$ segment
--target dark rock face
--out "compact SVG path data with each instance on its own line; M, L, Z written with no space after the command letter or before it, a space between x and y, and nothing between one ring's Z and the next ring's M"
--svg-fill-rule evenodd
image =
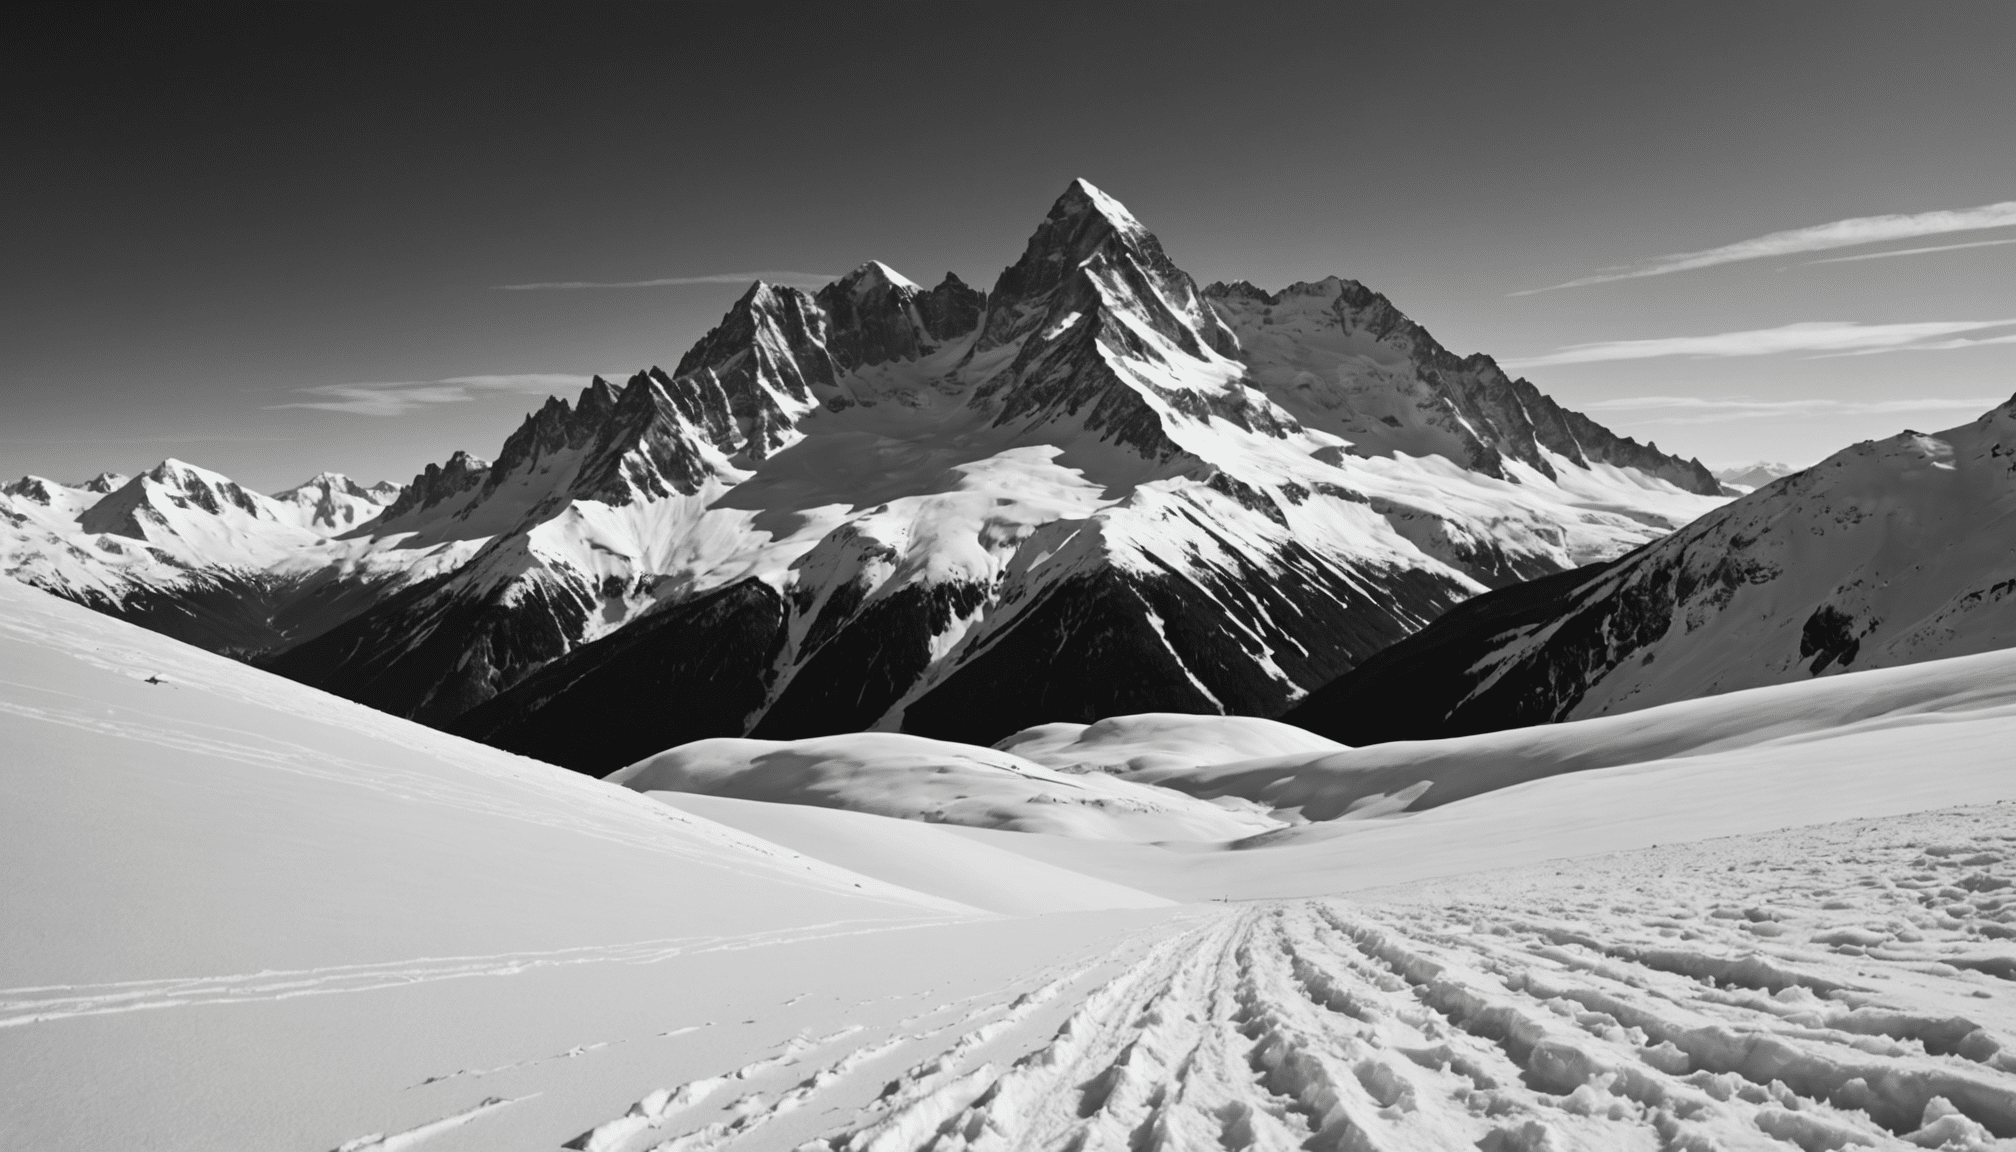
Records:
M1108 569L1056 585L1017 614L1010 626L988 634L964 653L948 676L904 710L903 731L985 745L1031 725L1055 721L1089 722L1106 716L1152 711L1277 715L1291 702L1293 687L1255 666L1250 653L1263 645L1275 665L1295 684L1321 682L1393 643L1416 625L1445 611L1463 595L1452 583L1421 571L1390 572L1376 588L1348 577L1310 552L1291 548L1281 572L1233 569L1141 575Z
M1831 605L1823 605L1812 613L1804 623L1799 648L1800 658L1813 657L1810 672L1817 675L1835 662L1844 667L1853 662L1861 647L1856 618Z
M815 298L827 321L826 349L841 368L848 369L900 360L914 360L972 332L986 299L949 272L939 287L926 291L896 277L883 264L870 263L819 290Z
M949 270L939 285L916 299L916 306L926 332L941 343L957 339L973 332L984 316L987 300L986 293L970 287Z
M67 598L103 613L207 650L242 659L275 654L316 635L371 605L383 595L384 580L347 578L325 570L297 580L228 572L199 573L170 591L142 586L115 600L93 591L65 594Z
M597 601L594 590L575 582L547 580L476 596L453 595L452 574L403 589L378 607L261 663L275 672L387 712L441 726L520 679L527 671L562 656L585 628Z
M786 633L783 599L761 581L745 580L654 613L597 643L574 650L448 724L449 730L515 752L599 777L673 745L710 737L743 735L750 716L760 708Z
M431 508L482 485L487 477L490 467L489 463L458 449L442 466L430 463L380 515L378 523L388 523Z
M827 601L801 646L797 671L749 734L755 738L786 739L863 730L875 724L922 676L931 663L930 641L954 619L968 615L990 598L986 586L958 582L909 585L858 610L859 589L847 584Z
M1619 562L1611 562L1548 575L1481 595L1452 607L1421 630L1377 652L1346 673L1313 692L1279 719L1353 746L1400 740L1443 738L1553 721L1581 698L1569 670L1587 667L1592 645L1603 637L1600 617L1570 617L1581 593ZM1569 620L1562 656L1519 678L1515 687L1476 698L1473 693L1497 666L1486 663L1508 640L1566 616ZM1666 619L1640 605L1631 617L1641 625L1656 620L1662 632Z
M108 471L102 472L88 480L73 486L83 490L103 495L115 491L126 483L128 478L122 475Z

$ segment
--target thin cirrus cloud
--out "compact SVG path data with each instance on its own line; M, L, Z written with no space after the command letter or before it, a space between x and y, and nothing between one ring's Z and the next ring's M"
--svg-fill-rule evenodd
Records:
M2016 245L2016 238L2012 238L1912 248L1823 259L1803 262L1808 265L1856 262L1958 250L2011 245Z
M551 395L555 392L585 387L593 376L552 373L531 373L463 376L427 381L364 382L316 386L297 390L313 399L264 406L270 409L309 409L380 417L401 415L419 408L441 404L470 402L485 394Z
M1570 345L1541 356L1504 361L1506 368L1523 369L1548 366L1675 357L1720 358L1800 353L1845 355L1876 352L1944 350L2016 342L2016 334L1976 339L1955 339L1959 333L2016 325L2016 318L1978 321L1939 321L1879 324L1833 321L1800 322L1773 328L1694 336L1600 342Z
M817 287L839 278L833 275L813 272L772 270L614 282L567 281L557 282L536 282L493 286L496 290L517 291L610 289L628 289L717 284L744 284L759 281L778 285Z
M1738 262L1944 234L2016 226L2016 201L2007 201L1966 209L1859 217L1777 232L1710 249L1659 256L1634 266L1621 266L1559 284L1511 293L1520 296L1622 280L1659 276ZM1958 246L1933 247L1878 255L1902 255L1947 250Z
M1586 411L1626 414L1644 412L1646 416L1625 415L1622 422L1634 425L1676 425L1718 423L1746 420L1796 417L1801 418L1957 411L1977 414L2003 403L2002 398L1922 398L1867 401L1815 398L1772 401L1755 400L1745 396L1725 397L1656 396L1610 398L1579 406Z

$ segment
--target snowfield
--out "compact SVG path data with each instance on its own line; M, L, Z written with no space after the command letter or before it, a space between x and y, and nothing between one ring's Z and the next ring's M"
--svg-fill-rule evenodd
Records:
M2016 663L2001 652L1728 695L1624 716L1461 741L1349 750L1265 721L1148 715L1018 733L1004 752L881 733L818 742L714 741L646 761L622 787L511 755L354 705L0 579L0 877L6 914L0 961L0 1147L372 1151L1008 1149L1804 1149L2016 1146L2016 712ZM1077 805L1093 817L1020 832L1002 815L1075 787L1164 806ZM1412 800L1315 819L1340 796L1387 795L1404 778L1431 785ZM662 789L700 779L753 781L782 803ZM1146 830L1195 818L1182 838Z
M681 746L613 773L607 781L641 791L683 792L786 804L809 804L914 820L1109 840L1146 841L1171 840L1228 841L1277 828L1279 823L1243 805L1220 807L1171 790L1147 787L1094 771L1063 772L1003 751L894 733L857 733L786 742L715 738Z

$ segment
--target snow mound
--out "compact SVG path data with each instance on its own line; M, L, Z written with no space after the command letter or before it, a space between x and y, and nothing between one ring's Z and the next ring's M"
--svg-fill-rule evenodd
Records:
M608 780L642 792L678 792L834 808L913 820L1114 841L1227 841L1270 830L1280 823L1250 811L1250 806L1222 807L1190 796L1097 773L1068 774L1003 751L895 733L873 732L784 741L722 738L690 742L617 771Z
M1060 770L1087 769L1111 772L1180 769L1273 756L1325 754L1344 750L1346 746L1288 724L1254 717L1197 715L1181 713L1146 713L1102 719L1092 724L1054 723L1027 728L997 743L994 747Z

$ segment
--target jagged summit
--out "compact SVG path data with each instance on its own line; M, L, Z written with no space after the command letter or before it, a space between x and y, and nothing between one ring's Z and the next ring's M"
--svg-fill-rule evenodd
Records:
M381 515L384 506L396 500L402 491L399 486L384 481L366 488L343 473L324 471L302 484L273 494L271 499L292 511L296 522L313 530L333 532L348 531Z
M1168 258L1159 241L1117 202L1081 178L1058 199L1030 239L1020 259L1001 273L988 297L987 317L974 349L980 351L1014 342L1034 331L1054 329L1071 312L1085 313L1108 306L1129 312L1188 353L1195 354L1198 340L1224 351L1232 350L1220 339L1221 327L1199 298L1194 281Z
M1720 484L1698 460L1681 460L1612 432L1582 414L1564 408L1524 378L1510 378L1488 354L1454 355L1383 295L1354 280L1334 276L1269 292L1243 281L1211 284L1203 294L1239 339L1242 358L1257 383L1304 424L1350 440L1352 453L1364 455L1441 455L1497 479L1520 480L1506 461L1516 461L1549 481L1562 480L1558 465L1630 467L1705 497L1720 494Z

